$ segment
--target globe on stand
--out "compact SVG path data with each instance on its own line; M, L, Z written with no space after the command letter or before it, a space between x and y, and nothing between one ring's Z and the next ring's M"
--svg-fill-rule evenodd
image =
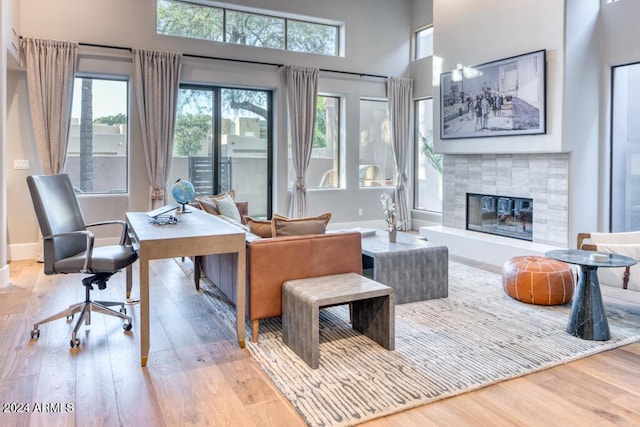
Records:
M195 193L195 189L192 183L186 180L178 179L174 185L172 189L172 194L177 203L182 205L181 213L187 213L191 211L186 210L185 205L194 199Z

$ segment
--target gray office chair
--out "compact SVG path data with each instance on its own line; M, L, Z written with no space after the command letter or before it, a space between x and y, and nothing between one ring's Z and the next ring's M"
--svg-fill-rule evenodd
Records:
M137 261L137 255L130 245L124 245L127 237L127 224L123 221L110 221L91 224L85 224L82 212L69 177L65 174L56 175L28 176L27 182L43 238L44 271L46 275L58 274L79 273L92 275L81 279L85 289L85 301L74 305L54 315L35 323L31 333L32 340L40 337L39 325L64 317L71 321L76 313L81 313L73 331L70 343L72 348L80 346L80 341L77 337L78 330L83 321L89 326L92 311L124 319L123 328L128 331L132 328L131 317L127 315L123 302L90 301L90 292L95 284L100 289L106 289L106 283L113 274ZM94 234L86 228L108 224L122 224L122 233L119 245L94 247ZM119 312L108 307L120 306Z

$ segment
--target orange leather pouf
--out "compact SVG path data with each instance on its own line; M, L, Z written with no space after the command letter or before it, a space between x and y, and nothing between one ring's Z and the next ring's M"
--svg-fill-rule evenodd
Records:
M565 304L571 300L574 292L575 283L573 273L568 264L545 257L537 256L519 256L510 259L504 264L502 272L502 281L505 292L514 299L527 303L542 305L552 305Z

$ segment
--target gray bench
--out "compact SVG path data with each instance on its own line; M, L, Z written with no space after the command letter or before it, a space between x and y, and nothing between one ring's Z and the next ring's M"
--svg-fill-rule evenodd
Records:
M328 306L352 303L352 327L378 343L385 348L391 350L395 349L395 294L394 289L354 273L332 275L287 281L282 286L282 317L283 341L314 370L319 367L319 308Z

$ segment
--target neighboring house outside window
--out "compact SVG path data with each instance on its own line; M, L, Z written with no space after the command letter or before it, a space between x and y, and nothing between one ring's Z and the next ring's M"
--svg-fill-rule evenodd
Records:
M78 193L126 193L128 189L128 82L124 80L117 80L92 77L76 77L74 83L74 91L66 161L64 172L69 174L74 187Z
M270 181L271 147L272 96L270 91L266 90L183 84L179 89L177 102L172 164L168 182L172 183L179 179L189 180L195 186L196 196L208 196L233 190L236 200L247 202L250 216L266 218L270 216L271 185Z

